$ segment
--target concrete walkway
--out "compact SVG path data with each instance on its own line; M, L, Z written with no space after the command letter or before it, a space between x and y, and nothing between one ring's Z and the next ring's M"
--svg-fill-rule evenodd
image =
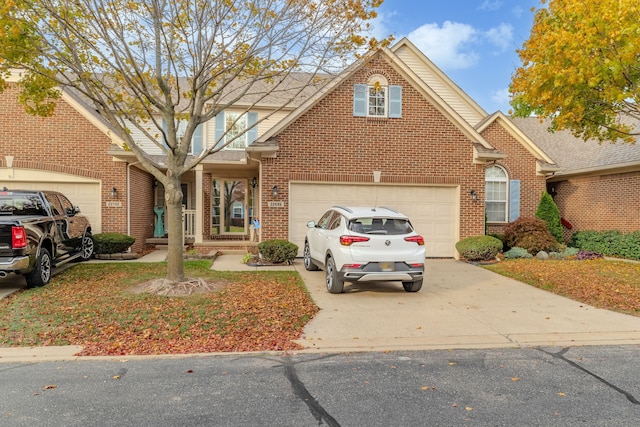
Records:
M324 271L307 272L299 259L291 266L265 267L251 267L241 263L242 255L222 255L213 262L212 269L223 271L268 271L279 270L298 271L320 311L305 327L303 336L298 342L307 349L302 352L329 352L477 348L500 348L513 347L640 344L640 318L595 308L504 277L468 263L452 260L427 260L427 274L421 292L407 294L399 283L346 284L344 294L330 294L325 290ZM0 362L24 360L50 360L73 359L73 354L80 350L76 347L45 347L41 348L0 348ZM157 251L133 262L156 262L165 260L166 251Z

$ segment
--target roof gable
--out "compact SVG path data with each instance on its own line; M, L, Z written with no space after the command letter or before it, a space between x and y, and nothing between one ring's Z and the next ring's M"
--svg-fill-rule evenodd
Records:
M471 125L475 126L487 116L487 113L452 80L443 72L411 42L407 38L403 38L390 49L418 75L422 81L426 84L445 102L457 111L460 116Z
M427 84L420 77L415 71L390 49L386 48L380 48L369 53L359 60L355 62L315 95L308 99L299 107L259 138L247 150L251 151L268 143L283 130L314 106L322 99L334 90L358 70L367 66L367 62L376 55L381 55L397 72L426 98L472 142L478 144L487 150L493 150L491 144L484 139L454 108L444 101L442 97ZM403 42L409 42L405 38Z

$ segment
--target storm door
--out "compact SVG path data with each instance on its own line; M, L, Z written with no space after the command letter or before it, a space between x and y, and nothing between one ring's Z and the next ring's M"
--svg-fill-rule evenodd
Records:
M248 220L247 209L248 203L247 180L215 179L212 186L213 190L212 199L212 235L244 235L248 234Z

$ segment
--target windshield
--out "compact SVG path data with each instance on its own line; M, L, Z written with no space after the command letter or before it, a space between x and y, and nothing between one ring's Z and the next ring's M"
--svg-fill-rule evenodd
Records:
M377 234L398 235L411 233L413 228L407 219L389 218L376 218L366 217L362 218L352 219L349 223L349 229L355 232L365 234Z
M0 192L0 215L21 215L25 216L30 215L46 215L42 202L38 195L34 194L17 193L9 192Z

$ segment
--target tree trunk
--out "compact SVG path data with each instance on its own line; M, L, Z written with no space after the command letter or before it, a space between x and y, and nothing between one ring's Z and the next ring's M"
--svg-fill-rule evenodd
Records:
M172 181L166 188L165 196L167 208L168 234L167 278L169 280L173 282L179 282L184 281L183 248L183 236L182 205L183 197L180 184L180 179L172 178Z

